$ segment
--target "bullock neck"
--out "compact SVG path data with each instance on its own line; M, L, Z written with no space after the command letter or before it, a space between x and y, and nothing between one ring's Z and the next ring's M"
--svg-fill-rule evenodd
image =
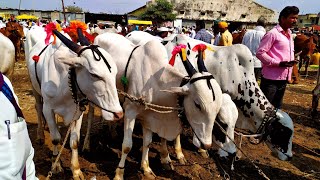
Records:
M86 109L85 105L89 104L88 103L88 100L86 95L81 91L77 82L76 69L74 67L70 67L72 68L69 68L69 73L68 71L69 77L68 75L69 80L69 84L70 90L72 94L72 99L74 99L74 102L79 105L81 111L85 111Z
M246 119L250 119L249 123L251 123L253 127L249 129L253 132L256 132L259 128L260 126L263 122L266 116L266 114L269 114L274 111L274 107L271 104L267 99L258 86L259 85L255 82L246 81L243 85L238 84L238 94L233 100L237 106L240 111Z

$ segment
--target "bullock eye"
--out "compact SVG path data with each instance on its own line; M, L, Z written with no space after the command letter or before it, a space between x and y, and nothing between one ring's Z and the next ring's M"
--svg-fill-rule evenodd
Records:
M201 107L200 104L194 101L195 106L201 111Z
M94 78L101 80L103 80L103 78L95 74L90 73L90 75Z

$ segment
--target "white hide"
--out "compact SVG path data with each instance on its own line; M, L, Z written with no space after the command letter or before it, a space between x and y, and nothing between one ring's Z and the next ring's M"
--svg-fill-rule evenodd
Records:
M146 32L142 31L133 31L129 33L126 36L124 36L134 44L137 45L143 45L152 40L159 40L157 41L161 42L160 39Z
M10 78L11 78L12 74L13 74L15 61L15 48L11 40L5 36L1 33L0 34L0 72L1 72Z

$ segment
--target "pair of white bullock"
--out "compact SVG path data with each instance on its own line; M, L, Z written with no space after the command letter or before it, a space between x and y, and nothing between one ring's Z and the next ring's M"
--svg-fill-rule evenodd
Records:
M36 104L39 120L38 137L43 140L42 120L44 117L48 124L52 141L54 145L53 154L57 155L58 151L57 146L61 138L54 118L56 113L62 116L66 125L71 124L70 146L72 151L71 167L74 179L85 179L79 167L77 146L79 142L81 122L83 113L80 111L77 103L81 106L87 101L101 107L103 118L110 120L122 119L123 113L115 87L122 88L120 80L125 72L129 82L126 92L137 97L144 97L147 102L165 106L176 107L178 95L182 95L184 100L183 105L188 120L202 146L206 148L211 146L212 140L212 130L213 124L222 103L222 94L219 86L210 73L206 72L203 68L196 71L188 60L184 58L185 68L189 73L188 83L180 87L181 82L186 76L169 65L166 50L159 41L150 41L145 45L137 47L121 35L107 33L99 39L104 41L96 41L102 48L94 46L79 46L55 30L53 32L58 38L55 44L45 45L43 32L30 30L27 35L26 44L27 48L26 58L36 100ZM142 168L146 174L153 174L148 161L148 146L151 142L152 132L157 132L159 136L171 141L180 134L181 128L178 112L163 114L153 112L136 103L126 100L123 106L126 112L125 117L125 130L121 160L115 178L123 178L124 161L132 146L132 134L136 117L142 120L144 136ZM166 146L160 160L167 164L171 162ZM56 166L55 170L60 171L62 166ZM68 89L70 85L72 92ZM78 120L72 123L74 119Z
M210 44L204 43L208 47L205 51L206 57L204 63L208 70L221 87L223 93L227 93L231 98L238 108L239 114L238 120L234 122L231 119L224 123L230 123L228 129L233 127L236 122L236 127L247 130L253 133L260 134L259 142L265 141L269 148L282 160L290 160L292 156L293 123L288 114L280 110L276 110L273 106L267 99L259 87L254 76L254 72L253 59L252 55L247 47L240 44L227 47L218 46L214 46ZM198 40L193 39L183 35L174 34L169 37L165 38L162 42L166 48L168 55L170 55L176 45L181 44L186 45L190 49L203 42ZM145 44L147 42L154 39L154 37L147 33L139 31L134 31L125 36L131 41L139 45ZM174 67L184 74L185 72L180 60L176 60ZM189 50L188 55L189 59L196 60L200 53ZM233 129L228 132L230 137L233 138ZM196 66L197 62L192 61L190 62Z

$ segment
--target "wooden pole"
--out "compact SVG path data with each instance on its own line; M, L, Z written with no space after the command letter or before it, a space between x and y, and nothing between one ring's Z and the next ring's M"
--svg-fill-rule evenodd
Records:
M62 6L64 18L64 22L66 23L66 17L65 13L64 0L60 0L62 1Z
M20 10L21 4L21 0L19 2L18 16L19 14L20 16Z

